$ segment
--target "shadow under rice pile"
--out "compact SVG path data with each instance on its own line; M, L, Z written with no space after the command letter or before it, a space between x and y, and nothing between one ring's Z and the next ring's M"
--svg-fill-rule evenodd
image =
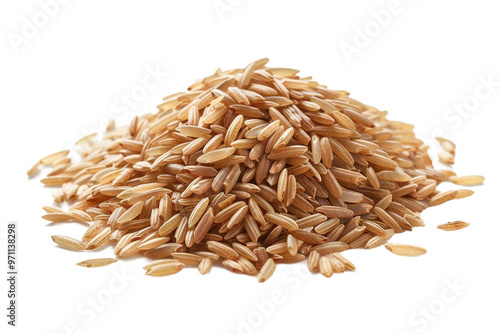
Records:
M162 276L177 273L186 266L197 266L202 275L209 272L214 262L219 261L232 272L256 275L260 283L272 276L277 263L292 263L307 260L308 270L327 276L356 268L340 253L353 248L373 248L386 244L393 235L424 225L420 215L427 207L469 196L474 192L467 189L439 192L435 187L445 180L464 185L481 184L485 178L478 176L457 177L452 171L435 170L423 142L415 137L412 125L387 119L387 113L353 99L347 91L329 89L308 77L300 78L296 69L266 67L267 58L252 63L245 68L225 71L220 70L189 87L187 91L165 97L157 112L134 117L129 126L115 127L112 121L101 141L90 135L76 142L82 160L75 162L67 157L68 151L57 152L42 159L29 170L28 175L34 175L40 165L50 165L53 169L41 182L47 186L55 186L53 197L57 203L70 202L68 210L46 205L44 219L54 222L78 221L88 223L89 227L81 239L53 235L53 241L63 248L84 251L113 245L117 259L140 255L154 260L144 268L149 276ZM414 256L426 253L424 248L407 245L388 244L386 248L397 254ZM455 144L440 137L444 150L440 159L451 164L454 160ZM113 263L114 259L92 259L78 264L92 268ZM454 222L441 228L447 231L467 227L468 223Z

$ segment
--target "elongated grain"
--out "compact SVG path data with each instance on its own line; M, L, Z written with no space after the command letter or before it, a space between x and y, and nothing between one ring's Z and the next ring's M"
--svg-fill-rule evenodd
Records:
M455 222L451 222L444 224L438 225L437 228L446 231L453 231L462 229L467 227L471 224L461 221L453 221Z
M451 176L447 179L451 182L455 184L468 186L472 186L479 185L483 183L485 179L483 176L479 175L471 175L467 176Z
M92 268L93 267L99 267L106 266L113 263L117 262L117 259L111 258L101 258L97 259L93 259L87 260L77 263L77 265L84 267Z
M173 263L168 263L160 264L153 266L146 271L146 275L153 276L164 276L171 275L177 273L183 269L185 265L182 263L177 263L171 262Z
M389 244L385 244L386 249L397 255L406 256L418 256L422 255L426 253L425 249L421 247L412 245L401 244L387 243Z
M69 250L73 250L78 251L85 250L85 243L79 240L65 236L55 235L51 237L54 242L55 243L61 247Z
M276 268L276 264L273 259L269 258L264 264L257 275L258 280L261 284L262 283L268 280L273 274Z

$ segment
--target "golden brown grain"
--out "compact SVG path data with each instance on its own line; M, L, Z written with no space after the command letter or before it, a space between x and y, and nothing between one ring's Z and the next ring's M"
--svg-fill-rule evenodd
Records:
M462 189L458 190L451 190L444 192L440 193L436 195L430 199L429 206L434 206L439 205L451 200L455 199L459 199L470 196L474 193L472 190L465 189Z
M264 264L258 273L257 276L259 282L262 283L268 280L273 274L276 268L276 264L272 258L269 258Z
M111 236L111 232L112 232L110 227L106 227L101 231L86 244L86 249L90 250L93 249L98 248L102 246L108 242Z
M329 254L343 264L345 269L348 270L354 271L356 268L353 263L346 258L341 254L337 253L335 253Z
M264 216L266 220L267 221L280 226L287 229L288 230L297 230L299 227L297 223L292 219L284 215L278 214L272 212L268 212Z
M411 245L401 244L387 243L389 244L385 244L386 249L397 255L406 256L418 256L422 255L426 253L425 249L421 247Z
M144 201L139 201L128 209L118 218L116 223L119 225L132 220L140 214L144 205Z
M227 245L226 244L215 241L207 241L207 245L209 250L218 255L224 258L232 260L238 259L239 255L234 249Z
M209 273L212 267L212 263L211 259L207 258L203 258L200 262L198 266L198 269L200 273L204 275L205 274Z
M138 247L138 249L142 251L144 250L148 250L156 248L170 241L170 238L168 237L156 237L156 238L149 240L144 240Z
M165 263L159 264L152 266L146 271L146 275L155 276L164 276L171 275L177 273L183 269L185 265L183 263L177 262L172 262L168 263Z
M455 176L451 176L447 179L451 182L455 184L469 186L473 186L478 185L483 183L485 179L483 176L479 175L470 175L468 176L458 176L460 177Z
M156 260L149 263L143 267L144 270L148 270L153 267L162 264L173 263L177 263L177 264L181 263L177 260L175 259L159 259L161 260Z
M313 251L309 253L307 264L308 268L310 272L315 272L317 269L319 265L319 261L320 257L319 253L315 251Z
M334 271L334 270L333 266L331 262L327 257L324 256L319 259L319 270L323 276L327 277L331 277L333 275Z
M184 253L180 252L182 253L174 253L170 254L171 257L178 261L187 265L193 265L197 266L201 261L203 257L199 255L190 253Z
M369 249L378 247L385 244L386 243L391 239L395 232L391 229L387 229L385 230L386 234L385 236L381 236L377 235L368 240L364 247L365 249Z
M334 242L330 242L319 245L315 247L314 246L314 250L318 252L321 256L322 255L328 254L336 252L341 252L347 249L348 247L349 246L345 243L336 241Z
M437 228L446 231L450 231L459 230L467 227L471 224L461 221L453 221L455 222L451 222L444 224L438 225Z
M70 221L74 219L73 215L63 212L55 212L51 213L48 213L42 216L43 219L53 222L63 222Z
M59 159L67 156L69 152L69 150L62 150L48 155L40 159L39 162L42 164L51 164Z
M192 227L197 224L207 208L209 204L209 198L202 198L204 199L200 200L191 213L188 220L188 227Z
M65 236L55 235L54 234L51 238L56 244L63 248L76 251L85 250L85 243L79 240Z
M117 259L111 258L101 258L97 259L93 259L87 260L77 263L77 265L84 267L89 267L87 268L96 267L100 267L104 266L117 262Z

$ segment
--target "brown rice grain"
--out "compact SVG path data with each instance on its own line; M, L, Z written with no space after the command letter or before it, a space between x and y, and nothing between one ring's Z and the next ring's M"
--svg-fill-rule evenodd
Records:
M319 270L323 276L327 277L331 277L333 275L334 271L334 269L332 263L327 257L324 256L319 259Z
M209 273L212 267L212 263L211 259L207 258L203 258L200 262L198 266L198 271L203 275Z
M468 176L461 176L459 177L455 176L451 176L447 179L451 182L455 184L468 186L472 186L479 185L483 183L485 179L483 176L479 175L470 175Z
M216 254L226 259L235 260L239 257L239 255L234 249L227 245L219 242L213 241L207 241L207 245L210 251L214 252Z
M377 235L368 240L364 247L366 249L370 249L378 247L385 244L386 243L391 239L394 234L394 230L390 229L386 229L386 235L384 236L379 236Z
M65 249L78 251L85 250L85 248L86 244L79 240L64 236L57 235L53 235L51 238L57 245Z
M406 256L418 256L422 255L426 253L425 249L421 247L410 245L401 244L387 243L389 244L385 244L386 249L397 255Z
M257 275L257 276L259 283L262 283L268 280L273 274L276 268L276 264L273 259L270 258L266 260L266 261L262 267Z
M461 221L454 221L444 224L438 225L437 228L446 231L450 231L459 230L469 226L471 224Z
M146 275L153 276L164 276L171 275L177 273L183 269L185 265L183 263L177 262L168 262L170 263L165 263L156 265L151 267L146 271Z
M299 227L297 223L292 219L284 215L277 214L272 212L267 212L269 213L266 213L264 217L265 217L266 221L273 223L282 227L285 228L290 231L299 229Z
M96 267L100 267L104 266L117 262L117 260L112 258L101 258L97 259L93 259L87 260L77 263L77 265L84 267L89 267L87 268Z

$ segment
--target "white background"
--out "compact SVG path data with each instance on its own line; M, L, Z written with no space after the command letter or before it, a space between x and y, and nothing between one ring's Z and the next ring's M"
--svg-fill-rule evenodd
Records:
M45 22L40 1L3 1L0 8L1 36L0 88L1 132L1 250L5 252L6 222L13 221L18 223L18 328L6 326L7 285L1 279L2 333L50 333L175 333L297 333L301 332L374 333L499 333L498 320L500 293L498 267L498 160L497 156L500 97L500 57L498 8L493 1L400 1L389 17L381 14L394 7L389 0L363 1L269 1L258 0L184 1L72 1L50 8L53 15ZM457 142L456 171L459 175L482 174L487 178L484 186L475 187L475 196L424 211L426 227L396 236L392 241L423 246L429 253L417 258L398 257L384 249L347 251L346 256L356 264L358 270L329 278L307 273L305 264L279 265L274 277L262 285L256 279L217 268L203 277L194 269L187 269L172 277L154 278L143 275L144 258L124 261L100 269L79 268L75 263L88 258L113 256L109 247L97 254L68 252L55 246L49 238L53 233L80 237L86 228L78 224L48 224L40 218L42 205L51 205L51 190L43 188L36 178L28 181L25 171L41 156L69 147L83 135L100 129L101 123L112 116L124 124L136 114L155 111L163 96L182 90L198 78L212 74L218 66L224 69L239 67L261 57L270 57L270 66L295 68L332 88L349 90L354 98L390 112L390 118L415 124L418 136L430 144L435 155L434 133L443 135ZM154 70L162 72L155 87L132 107L123 108L122 95L139 90L144 79ZM455 219L470 222L470 228L454 232L439 231L435 226ZM347 56L341 50L348 47L357 52ZM374 13L383 18L383 25L377 22ZM39 25L30 33L29 22ZM361 31L368 29L370 36L363 38ZM6 273L5 255L1 255L3 269ZM496 84L487 87L483 82L489 80Z

